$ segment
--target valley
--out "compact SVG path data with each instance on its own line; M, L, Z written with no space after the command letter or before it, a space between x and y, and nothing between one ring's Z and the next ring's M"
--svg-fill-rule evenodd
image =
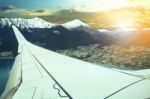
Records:
M134 70L142 69L146 69L150 68L150 47L132 46L113 45L106 46L102 46L98 44L93 44L95 45L85 46L81 46L76 49L58 50L56 52L75 58L83 60L89 62L97 64L106 64L104 65L111 68L126 69L136 69Z

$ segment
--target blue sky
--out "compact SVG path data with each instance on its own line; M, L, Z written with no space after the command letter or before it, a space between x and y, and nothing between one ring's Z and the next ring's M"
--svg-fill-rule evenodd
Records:
M107 8L110 7L110 8L116 6L116 7L120 5L120 6L129 5L129 3L145 2L145 4L150 3L150 0L0 0L0 7L4 6L11 5L21 8L32 9L45 9L43 8L51 9L55 9L62 8L66 9L69 8L73 8L77 6L78 4L78 6L82 5L90 7L91 4L91 7L97 8L96 6L107 7ZM92 6L93 5L95 6ZM89 8L88 9L89 11Z
M0 0L0 16L16 17L25 16L35 16L50 15L51 13L52 12L57 11L59 9L71 9L74 5L74 1L72 0ZM40 9L40 13L39 11Z
M66 8L66 9L71 7L71 5L72 7L74 3L73 0L0 0L0 6L2 7L3 6L12 5L20 8L33 9L44 9L42 8L56 9L62 7L62 8Z

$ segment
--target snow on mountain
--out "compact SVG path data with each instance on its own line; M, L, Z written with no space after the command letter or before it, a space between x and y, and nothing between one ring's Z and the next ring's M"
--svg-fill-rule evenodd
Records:
M98 29L99 32L112 32L110 30L106 29Z
M90 27L90 26L78 19L75 19L75 20L62 24L63 28L64 26L65 28L71 30L69 29L74 29L79 28L77 29L85 27Z
M13 24L20 28L50 28L54 26L57 26L58 24L56 24L51 23L43 20L43 19L36 17L34 18L29 19L19 18L1 18L0 21L0 26L3 27L7 26L9 27ZM76 19L74 20L63 24L59 24L59 26L60 25L66 28L67 29L71 30L72 29L81 29L85 28L90 27L90 26L78 19Z
M120 29L116 29L112 30L106 29L98 29L99 32L135 32L139 30L136 28L122 28Z
M12 23L11 24L10 19L6 18L1 18L0 21L0 25L2 28L6 26L9 26L10 27Z
M47 22L40 18L36 17L31 19L17 18L9 18L11 19L6 18L2 18L0 19L0 23L1 27L9 26L7 27L9 27L13 24L20 28L52 28L50 27L54 26L54 24Z
M129 28L125 27L127 28L122 28L114 30L114 31L119 32L137 32L139 30L136 28Z

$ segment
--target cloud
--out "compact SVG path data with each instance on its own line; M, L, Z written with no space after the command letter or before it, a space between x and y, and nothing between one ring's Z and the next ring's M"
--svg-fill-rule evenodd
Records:
M6 12L10 12L16 10L16 7L11 5L6 6L0 7L0 11Z
M118 0L120 1L116 0L87 0L87 1L83 3L84 2L79 2L74 5L74 9L76 9L78 11L88 12L99 11L103 11L108 10L121 8L126 7L142 6L146 7L150 7L150 0ZM77 0L80 1L82 0Z
M87 11L89 9L87 5L83 4L78 4L74 6L74 9L78 11Z
M51 11L50 13L49 9L40 9L36 10L38 9L35 10L31 9L19 8L12 5L10 5L6 6L0 7L0 14L1 16L12 17L31 17L42 16L46 16L51 15Z
M41 13L42 13L46 11L47 10L37 10L34 12Z
M25 14L31 16L46 16L51 15L51 12L47 9L41 9L37 10L27 10Z

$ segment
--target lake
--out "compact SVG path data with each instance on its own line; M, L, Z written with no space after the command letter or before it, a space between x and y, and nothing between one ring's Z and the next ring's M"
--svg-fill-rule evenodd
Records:
M14 59L0 59L0 95L1 95L5 88L9 75L11 69L14 62Z

